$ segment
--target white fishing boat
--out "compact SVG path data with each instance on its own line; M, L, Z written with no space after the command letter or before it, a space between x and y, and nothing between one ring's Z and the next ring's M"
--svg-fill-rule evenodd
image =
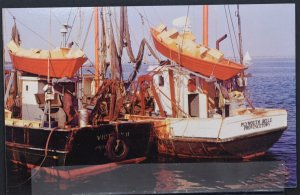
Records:
M158 153L168 155L186 158L251 158L262 155L280 138L282 134L287 128L287 111L282 109L270 109L254 107L246 92L247 82L244 71L238 72L225 80L222 78L218 79L213 73L209 76L196 72L188 66L180 64L180 60L173 61L170 57L171 62L169 65L161 66L153 71L143 76L140 76L138 80L140 88L139 95L141 99L147 98L140 103L141 111L136 115L126 115L127 119L132 120L154 120ZM208 48L208 30L207 26L208 18L208 7L204 6L204 28L203 38L204 42L201 47ZM149 95L153 97L154 103L153 111L149 112L149 105L146 100L149 99ZM164 37L161 41L170 40L174 37L172 33ZM188 46L182 50L183 53L192 52ZM214 63L211 58L204 63ZM237 8L237 14L240 26L239 10ZM157 26L151 29L159 29L162 25ZM242 67L243 62L241 59L240 66ZM156 47L161 46L156 43ZM158 51L163 52L158 47Z

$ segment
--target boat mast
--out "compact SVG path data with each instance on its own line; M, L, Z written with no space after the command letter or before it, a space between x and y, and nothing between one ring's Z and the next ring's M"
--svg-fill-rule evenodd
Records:
M208 47L208 5L204 5L203 8L203 45L206 47Z
M237 6L237 11L238 23L238 27L239 33L238 31L239 41L239 49L240 63L243 64L243 52L242 47L243 49L242 45L242 41L241 28L241 21L239 13L239 3Z
M101 31L100 29L101 34L100 43L100 62L99 72L100 70L100 78L99 85L101 86L104 80L105 76L106 63L107 53L107 40L106 35L107 37L106 24L106 8L104 7L102 7L100 11Z
M52 27L51 29L52 22L51 20L52 14L51 9L50 7L50 11L49 28L49 33L48 54L48 65L47 70L48 68L47 79L47 88L45 93L45 97L46 103L44 110L44 116L48 110L48 127L50 130L51 126L51 100L54 100L54 95L52 89L52 83L50 81L50 57L51 59L50 45L51 41L52 43L51 36ZM43 121L43 126L45 126L44 119Z
M99 87L99 30L98 11L98 7L95 7L94 10L94 25L95 29L94 33L95 39L94 37L95 44L94 42L95 48L95 61L94 65L95 69L95 78L94 76L95 84L95 93Z

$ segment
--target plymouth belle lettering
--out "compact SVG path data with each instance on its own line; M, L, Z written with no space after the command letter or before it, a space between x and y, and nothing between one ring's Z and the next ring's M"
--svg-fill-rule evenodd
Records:
M244 122L241 123L241 127L244 127L244 130L249 130L254 129L261 128L265 127L270 126L271 122L272 122L272 118L269 118L265 119L256 120L252 121Z

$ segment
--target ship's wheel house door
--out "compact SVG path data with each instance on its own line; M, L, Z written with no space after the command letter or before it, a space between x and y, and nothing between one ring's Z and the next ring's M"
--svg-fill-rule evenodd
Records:
M188 107L189 115L192 117L199 117L199 95L198 93L196 94L188 94Z

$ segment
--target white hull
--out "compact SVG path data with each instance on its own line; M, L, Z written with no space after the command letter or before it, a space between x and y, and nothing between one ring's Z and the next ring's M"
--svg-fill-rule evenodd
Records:
M286 110L272 109L255 109L258 110L253 113L238 115L230 117L223 118L209 118L205 119L197 118L167 118L169 128L169 132L170 138L180 137L193 138L216 139L224 140L228 140L233 139L240 136L247 136L252 134L265 133L272 130L287 128L287 114Z

